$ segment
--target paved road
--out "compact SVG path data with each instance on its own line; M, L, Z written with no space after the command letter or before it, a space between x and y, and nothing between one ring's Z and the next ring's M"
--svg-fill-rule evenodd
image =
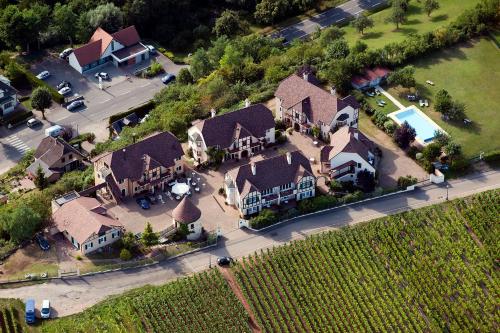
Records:
M412 192L396 195L335 210L326 214L304 218L263 233L255 233L244 230L236 230L225 235L225 239L218 247L202 251L145 268L114 272L85 277L57 280L39 285L0 290L0 297L4 298L11 297L25 299L32 296L39 305L43 298L49 298L59 316L69 315L80 311L102 300L108 296L118 294L130 289L148 284L159 285L177 277L208 269L209 259L213 263L217 256L228 255L238 258L252 253L258 250L286 243L295 239L300 239L314 233L353 224L402 211L416 208L441 202L445 200L446 190L444 186L430 185ZM461 197L486 190L500 187L500 171L490 171L485 173L472 175L461 179L450 182L449 198Z
M335 24L339 24L348 19L359 14L364 11L372 9L386 2L385 0L351 0L337 7L331 9L283 29L276 33L271 34L274 37L285 37L285 44L286 44L297 38L301 39L310 35L316 31L318 27L322 29Z
M46 112L47 121L43 121L43 126L32 129L22 125L12 131L0 126L0 174L15 165L28 148L35 149L45 136L44 130L55 124L71 126L80 133L89 132L94 132L99 141L104 141L108 134L106 127L108 123L107 118L114 114L120 113L146 102L153 98L155 94L165 87L160 78L160 76L149 80L135 80L131 82L125 80L103 91L95 92L96 88L86 90L82 93L85 98L86 107L76 112L71 112L54 103L55 107ZM160 59L168 72L176 74L183 66L176 65L166 58ZM73 77L80 76L80 81L85 80L77 72L71 73ZM85 86L90 86L96 84L92 82L85 82ZM59 80L64 76L60 75ZM36 116L41 119L41 115ZM71 81L75 83L76 79Z

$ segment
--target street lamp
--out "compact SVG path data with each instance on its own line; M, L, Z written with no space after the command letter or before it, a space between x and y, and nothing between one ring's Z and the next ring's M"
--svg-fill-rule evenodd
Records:
M449 199L449 194L448 196L449 192L449 184L447 184L446 187L446 201L450 200Z

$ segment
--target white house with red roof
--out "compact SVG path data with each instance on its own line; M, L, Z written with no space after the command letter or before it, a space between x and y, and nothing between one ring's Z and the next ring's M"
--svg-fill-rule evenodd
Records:
M88 71L97 67L111 62L117 67L122 66L133 65L149 58L149 49L141 43L141 40L135 26L130 26L114 33L110 34L101 28L97 28L87 44L75 49L69 56L69 64L76 70L81 73Z
M389 69L381 67L376 67L372 69L366 68L364 71L363 75L357 75L353 76L351 80L351 84L355 89L362 90L366 90L377 86L385 82L390 71Z

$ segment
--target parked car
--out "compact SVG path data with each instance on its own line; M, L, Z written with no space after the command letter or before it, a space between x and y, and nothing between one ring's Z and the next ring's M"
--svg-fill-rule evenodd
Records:
M96 79L100 79L98 78L101 77L101 79L106 80L110 80L110 77L108 73L104 72L99 72L94 75Z
M48 300L43 300L42 303L42 307L40 312L41 316L42 319L46 319L50 318L51 309L50 308L50 301Z
M144 198L137 198L136 201L139 206L143 209L145 210L150 209L150 203Z
M220 266L227 266L231 264L234 261L233 258L225 256L223 257L219 257L217 260L217 264Z
M434 82L430 80L426 80L426 83L432 86L434 86Z
M378 106L383 107L386 105L380 101L382 100L377 100L376 102Z
M418 97L418 96L413 94L409 94L408 96L407 94L407 99L410 101L416 101Z
M59 54L59 58L62 59L67 59L70 54L73 53L73 49L72 48L68 48L64 50Z
M39 79L42 80L47 79L51 75L49 71L43 71L37 75L35 76Z
M377 89L376 89L373 91L377 94L375 95L379 95L382 93Z
M66 106L67 110L71 111L76 109L84 105L84 101L82 100L75 100Z
M370 91L366 91L365 94L370 97L374 97L376 95L374 93Z
M59 125L55 125L45 129L45 135L48 136L57 137L63 134L64 134L65 131L63 127Z
M168 84L172 82L176 79L176 76L172 74L167 74L161 78L161 80L164 84Z
M47 251L50 249L50 245L48 241L44 238L42 234L36 234L35 237L35 239L40 247L43 251Z
M27 126L31 128L35 127L42 124L42 123L39 119L35 118L30 118L27 122Z
M25 305L25 320L27 324L34 324L36 319L35 314L35 303L34 299L27 299Z
M146 47L149 51L152 54L156 54L157 52L154 46L152 45L146 45Z
M69 87L64 87L59 90L58 89L58 93L64 96L65 95L67 95L71 93L72 89Z
M64 80L60 82L56 87L57 90L59 90L65 87L69 87L71 88L72 86L70 82Z

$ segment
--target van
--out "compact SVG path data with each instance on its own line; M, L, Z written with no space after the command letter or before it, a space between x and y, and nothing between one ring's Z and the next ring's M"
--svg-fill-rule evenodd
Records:
M42 319L46 319L50 318L50 301L48 300L43 300L42 303L42 307L40 313L41 313L41 317Z
M63 134L64 133L64 129L62 126L58 125L55 125L45 129L45 135L48 136L57 137Z
M34 324L35 322L35 303L34 299L27 299L25 305L25 320L27 324Z

